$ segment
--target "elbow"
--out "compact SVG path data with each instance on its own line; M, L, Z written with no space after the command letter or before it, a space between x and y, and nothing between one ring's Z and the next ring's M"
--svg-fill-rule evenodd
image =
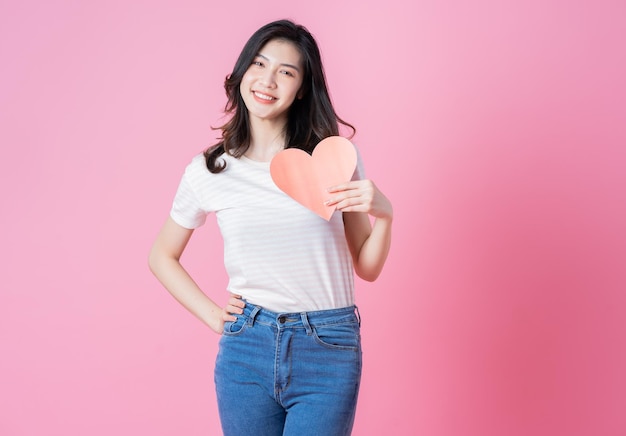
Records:
M375 270L370 270L363 268L358 268L360 269L355 269L355 271L358 277L368 282L374 282L379 276L381 271L379 270L373 269Z
M155 260L151 251L150 253L147 260L148 260L148 267L150 271L154 274L155 272L156 261Z
M148 266L150 271L155 275L157 274L160 257L158 252L153 246L148 256Z
M180 258L180 254L173 253L164 248L160 244L157 243L152 247L148 256L148 266L151 272L158 278L171 268L172 262L178 263Z

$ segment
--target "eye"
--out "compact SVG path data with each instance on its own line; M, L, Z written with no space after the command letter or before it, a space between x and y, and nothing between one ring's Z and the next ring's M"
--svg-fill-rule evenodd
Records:
M286 70L281 70L280 73L287 76L294 77L295 77L294 73L290 72L292 71Z
M252 65L253 65L261 67L263 66L263 63L262 62L258 60L254 60L252 63Z

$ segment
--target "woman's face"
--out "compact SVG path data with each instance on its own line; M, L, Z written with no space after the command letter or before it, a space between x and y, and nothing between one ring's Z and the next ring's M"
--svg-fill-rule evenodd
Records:
M270 41L263 46L243 76L240 86L241 95L251 118L283 123L287 121L288 109L296 98L301 87L303 78L302 56L294 44L288 41L276 39Z

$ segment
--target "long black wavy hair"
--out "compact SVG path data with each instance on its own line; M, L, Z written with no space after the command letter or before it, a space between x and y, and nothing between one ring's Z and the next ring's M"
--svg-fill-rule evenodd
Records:
M272 40L281 40L293 43L302 56L303 70L303 80L299 94L300 98L295 100L289 109L285 135L287 148L300 148L310 154L321 140L329 136L338 135L338 122L349 127L354 135L355 127L339 118L332 105L326 83L325 75L318 46L312 35L305 27L288 20L279 20L263 26L252 35L245 45L231 73L226 77L224 86L228 100L225 106L225 112L232 115L228 122L215 129L223 131L220 141L206 150L204 154L208 170L214 174L225 170L226 164L220 157L224 152L239 159L248 149L251 139L250 125L248 111L240 93L240 84L245 73L263 46Z

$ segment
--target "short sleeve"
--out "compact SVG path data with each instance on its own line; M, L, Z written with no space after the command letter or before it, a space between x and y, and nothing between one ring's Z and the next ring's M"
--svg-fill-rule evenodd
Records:
M358 147L355 146L355 147L357 154L357 165L351 179L352 181L361 180L365 178L365 174L364 167L361 155L359 151Z
M189 166L182 178L175 196L170 214L171 218L178 224L188 229L194 229L204 224L206 220L207 212L202 208L197 195L193 188L192 180L190 180L192 175Z

